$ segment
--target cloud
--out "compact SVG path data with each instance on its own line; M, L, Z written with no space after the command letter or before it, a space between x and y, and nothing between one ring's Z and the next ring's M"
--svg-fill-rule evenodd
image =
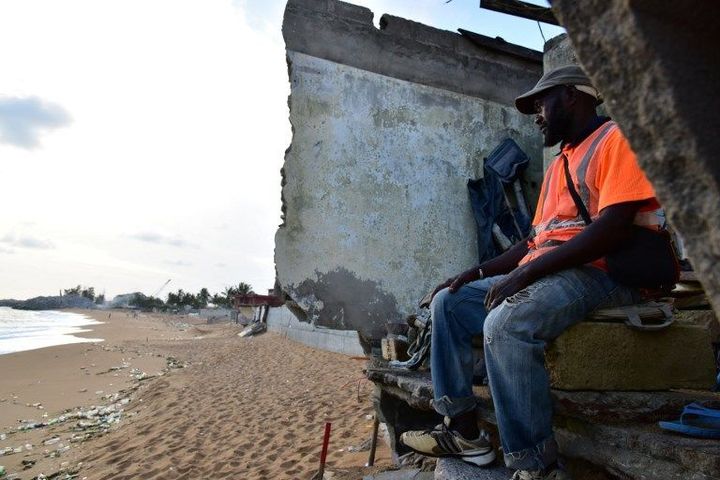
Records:
M71 117L63 107L43 100L38 97L33 96L29 97L0 97L0 142L27 149L32 149L39 146L41 134L46 131L66 126L71 123Z
M10 246L33 249L51 249L55 248L54 244L49 241L26 235L15 235L13 232L4 236L0 241ZM12 252L5 251L2 253L10 253Z
M170 236L152 232L140 232L140 233L129 235L130 238L144 242L158 244L175 246L176 247L186 247L191 245L178 236Z
M14 254L15 252L13 249L5 247L0 245L0 254Z
M192 266L192 263L180 260L169 260L165 262L165 263L169 265L181 267L187 267Z

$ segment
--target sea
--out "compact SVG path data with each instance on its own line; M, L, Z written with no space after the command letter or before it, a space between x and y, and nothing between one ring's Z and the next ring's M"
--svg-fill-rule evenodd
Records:
M97 342L104 341L99 338L85 338L76 336L74 334L93 331L85 327L103 323L97 321L82 314L57 311L33 311L17 310L7 307L0 307L0 355L10 353L73 343Z

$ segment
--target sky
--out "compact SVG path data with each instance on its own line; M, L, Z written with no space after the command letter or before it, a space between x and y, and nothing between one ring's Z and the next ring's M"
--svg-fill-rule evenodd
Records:
M79 284L111 296L138 291L152 296L168 279L172 280L159 296L178 289L196 292L206 286L212 293L243 281L262 294L274 285L274 236L280 221L280 170L291 136L286 97L290 94L281 28L285 0L5 0L0 3L0 163L2 175L0 227L0 298L24 298L54 294ZM384 12L448 30L463 28L540 50L544 44L537 23L479 9L477 0L351 0L374 11L376 24ZM541 24L547 40L561 32L560 28Z

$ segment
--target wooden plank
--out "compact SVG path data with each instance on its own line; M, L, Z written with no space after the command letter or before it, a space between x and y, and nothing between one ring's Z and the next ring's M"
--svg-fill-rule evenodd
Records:
M474 44L482 48L487 48L509 54L527 60L539 63L542 63L542 53L538 51L510 43L499 37L493 38L486 36L460 28L458 32Z
M490 10L532 20L560 26L560 24L550 8L540 6L519 0L480 0L480 8L484 8Z

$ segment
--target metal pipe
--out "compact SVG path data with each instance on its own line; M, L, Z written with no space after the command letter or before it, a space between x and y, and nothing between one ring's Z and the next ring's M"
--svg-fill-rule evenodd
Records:
M371 439L371 445L369 457L367 465L370 467L374 465L375 458L376 452L378 431L379 427L379 419L375 416L373 427L373 431Z

